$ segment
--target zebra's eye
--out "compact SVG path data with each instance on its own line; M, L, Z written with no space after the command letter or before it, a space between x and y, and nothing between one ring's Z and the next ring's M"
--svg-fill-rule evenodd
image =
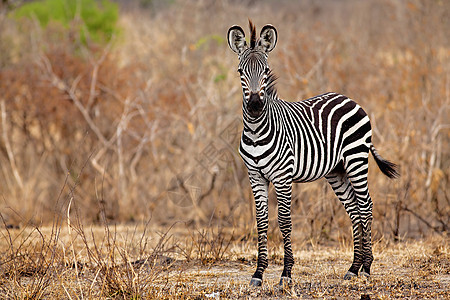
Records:
M265 70L265 74L268 74L270 72L270 68L268 67L266 67Z
M243 74L243 72L241 68L240 68L236 71L241 75Z

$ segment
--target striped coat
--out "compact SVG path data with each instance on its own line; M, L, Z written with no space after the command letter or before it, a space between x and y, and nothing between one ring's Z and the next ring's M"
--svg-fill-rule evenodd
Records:
M380 169L386 176L393 178L399 175L395 164L385 160L378 154L372 143L372 134L370 121L366 113L357 103L345 96L335 93L328 93L298 102L288 102L280 99L275 88L276 77L271 71L267 61L269 52L275 47L277 40L277 30L271 25L266 25L262 29L258 40L255 28L250 21L251 38L249 47L245 39L245 34L240 26L232 26L228 32L228 42L231 49L238 54L239 60L238 70L243 91L243 113L244 127L241 138L239 152L248 170L250 183L254 194L258 235L258 259L257 268L250 283L257 286L262 284L263 273L267 265L268 195L269 182L273 184L276 190L278 206L278 221L284 244L284 268L281 276L280 285L290 284L292 267L294 263L291 242L291 202L292 182L310 182L324 177L328 182L349 215L352 222L354 245L354 260L343 279L349 279L360 274L369 276L373 259L371 242L372 204L367 182L369 151L373 155Z

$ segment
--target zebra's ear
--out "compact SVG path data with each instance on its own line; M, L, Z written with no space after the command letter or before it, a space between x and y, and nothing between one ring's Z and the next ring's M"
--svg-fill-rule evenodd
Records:
M228 42L229 46L235 53L240 54L244 50L247 48L247 44L245 40L245 34L243 30L240 26L236 25L233 26L229 28L227 38L228 36Z
M274 26L269 24L267 24L262 28L259 41L259 46L263 51L268 52L272 51L276 45L277 41L277 32Z

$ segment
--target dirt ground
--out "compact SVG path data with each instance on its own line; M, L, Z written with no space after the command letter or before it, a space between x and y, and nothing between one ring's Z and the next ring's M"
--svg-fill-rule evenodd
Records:
M187 292L187 296L201 297L262 299L271 298L289 298L310 299L314 298L335 299L390 299L394 298L405 299L450 299L450 270L448 245L440 245L418 241L398 244L389 246L383 249L376 249L371 279L358 278L348 281L341 280L351 263L352 253L348 250L330 246L300 251L295 252L296 263L293 270L293 287L289 290L281 290L278 285L282 269L282 258L273 256L265 273L263 288L250 288L248 284L255 267L255 259L247 261L244 255L236 260L220 262L210 266L200 266L193 264L184 268L183 290ZM178 291L175 286L168 294Z

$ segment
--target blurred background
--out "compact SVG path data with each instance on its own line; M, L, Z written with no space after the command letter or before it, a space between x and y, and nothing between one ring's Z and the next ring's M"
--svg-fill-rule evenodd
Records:
M450 117L450 1L384 0L237 1L233 0L209 1L145 0L124 1L66 0L23 1L3 0L0 5L0 211L6 226L45 225L68 213L78 215L86 224L96 224L104 217L112 222L130 223L151 219L153 223L166 227L181 220L190 226L218 224L246 233L254 231L254 205L246 169L237 153L242 125L242 95L237 69L238 58L227 46L226 33L231 24L239 24L247 31L249 17L259 29L269 22L277 28L279 36L277 47L270 54L269 63L279 77L277 86L280 97L290 101L303 99L329 91L343 93L358 102L370 116L373 129L373 141L382 156L400 165L402 177L390 181L380 172L371 157L369 185L374 205L373 235L375 240L415 238L437 233L446 234L450 221ZM319 242L351 240L350 218L325 181L295 185L292 212L294 231L301 239ZM275 193L270 190L270 234L278 236Z

